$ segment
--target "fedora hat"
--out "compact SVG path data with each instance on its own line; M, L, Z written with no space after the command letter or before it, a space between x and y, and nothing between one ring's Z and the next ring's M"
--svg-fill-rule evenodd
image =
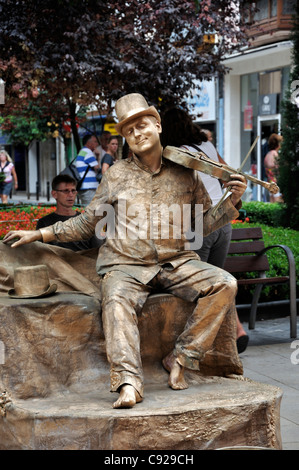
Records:
M55 284L50 285L48 270L46 265L37 265L33 266L19 267L14 270L14 289L10 289L8 292L8 295L13 298L32 298L45 297L55 293L57 289L57 285Z
M149 106L147 102L141 94L135 93L130 94L126 95L117 100L115 107L115 111L117 116L118 122L115 126L116 131L122 136L122 128L126 123L135 118L145 115L149 115L153 116L160 122L162 121L158 112L154 106Z

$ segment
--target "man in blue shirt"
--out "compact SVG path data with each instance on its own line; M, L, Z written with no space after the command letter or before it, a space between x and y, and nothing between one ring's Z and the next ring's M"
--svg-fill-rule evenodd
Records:
M93 197L99 184L96 178L96 174L99 168L99 164L95 157L93 152L98 145L98 142L96 136L90 134L83 137L83 147L80 151L77 157L76 162L76 166L81 178L84 176L86 169L90 166L86 174L82 185L78 193L79 198L81 204L85 205L89 204Z

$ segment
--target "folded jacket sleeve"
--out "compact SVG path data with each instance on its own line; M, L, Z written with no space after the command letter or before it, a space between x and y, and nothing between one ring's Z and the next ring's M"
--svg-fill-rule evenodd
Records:
M239 212L238 209L242 206L241 202L237 204L237 208L232 204L230 196L226 197L216 211L215 211L213 206L209 195L201 179L196 171L196 183L194 192L195 196L195 204L202 204L203 216L203 235L204 237L208 235L214 231L230 222L239 216Z

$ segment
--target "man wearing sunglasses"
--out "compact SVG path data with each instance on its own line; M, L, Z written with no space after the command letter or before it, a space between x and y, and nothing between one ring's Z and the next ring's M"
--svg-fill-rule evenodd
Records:
M63 222L69 219L69 218L78 216L81 212L73 208L77 196L76 181L68 175L57 175L52 182L52 189L51 193L56 202L56 210L53 212L43 217L37 221L36 229L47 227L52 225L59 221ZM101 240L94 236L87 240L74 241L70 242L62 242L52 241L51 244L77 251L85 250L101 246Z

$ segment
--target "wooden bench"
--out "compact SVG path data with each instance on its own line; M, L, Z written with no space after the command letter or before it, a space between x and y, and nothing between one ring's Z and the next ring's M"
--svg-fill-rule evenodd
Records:
M297 338L297 319L296 296L296 277L295 262L293 254L290 248L284 245L273 245L265 247L261 228L258 227L254 228L247 228L233 229L229 252L225 262L224 269L231 273L241 273L245 275L250 272L256 272L259 276L255 278L242 278L238 280L238 285L256 285L251 305L247 305L250 307L249 329L254 329L259 297L263 286L268 285L288 283L290 291L290 334L291 338ZM267 277L266 272L270 270L266 252L272 249L283 250L288 259L288 275L277 277Z

